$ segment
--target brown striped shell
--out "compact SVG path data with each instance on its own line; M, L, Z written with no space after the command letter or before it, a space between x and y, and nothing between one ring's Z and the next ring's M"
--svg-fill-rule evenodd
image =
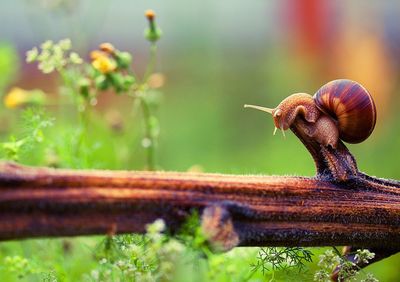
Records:
M373 99L366 89L358 83L354 81L341 79L330 82L321 87L314 96L315 103L320 110L333 118L337 122L339 130L339 136L341 140L350 143L360 143L369 137L375 127L376 119L376 108Z

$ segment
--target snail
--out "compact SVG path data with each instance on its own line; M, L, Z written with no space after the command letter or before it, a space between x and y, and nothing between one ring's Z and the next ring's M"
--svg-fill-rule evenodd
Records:
M274 133L281 128L283 135L285 130L289 129L297 117L300 116L306 121L304 130L306 134L313 138L319 143L325 146L330 146L336 148L339 139L348 143L360 143L370 136L376 124L376 107L371 95L363 86L354 81L344 79L340 79L329 82L324 85L316 92L314 96L304 93L299 93L293 94L286 98L275 109L251 105L245 105L245 107L257 109L272 114L275 126Z

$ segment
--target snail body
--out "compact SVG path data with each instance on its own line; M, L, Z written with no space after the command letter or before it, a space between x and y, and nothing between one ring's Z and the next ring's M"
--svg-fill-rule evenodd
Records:
M313 96L303 93L294 94L286 98L274 109L250 105L244 105L247 107L258 109L272 114L276 129L286 130L291 127L298 116L302 117L306 122L305 132L319 143L325 146L329 146L336 148L339 139L349 143L360 143L369 137L375 127L376 119L376 108L372 97L365 88L355 81L340 79L329 82L321 87Z

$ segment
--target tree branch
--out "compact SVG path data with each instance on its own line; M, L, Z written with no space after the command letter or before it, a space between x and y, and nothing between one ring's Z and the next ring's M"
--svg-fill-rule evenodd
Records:
M164 218L171 230L176 230L194 208L202 212L205 208L216 207L228 212L224 220L230 219L241 246L307 246L352 245L396 249L400 249L400 182L373 178L360 173L345 182L336 182L318 178L259 176L239 176L216 174L201 174L165 172L82 171L26 167L11 163L1 163L0 168L0 240L45 236L67 236L74 235L134 232L144 232L145 225L159 218ZM209 237L218 238L215 233ZM203 222L207 222L206 218L203 214Z

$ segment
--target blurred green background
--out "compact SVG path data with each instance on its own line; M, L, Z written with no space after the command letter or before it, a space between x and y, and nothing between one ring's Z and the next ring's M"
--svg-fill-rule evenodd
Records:
M291 133L284 140L280 135L272 137L273 125L271 118L258 112L243 109L243 104L250 103L273 107L290 94L297 92L313 93L326 82L339 78L348 78L360 82L371 92L377 104L378 118L376 129L372 136L360 145L349 145L357 158L360 168L368 174L399 179L399 171L396 165L398 157L398 124L400 48L400 28L396 21L400 11L394 0L379 4L374 1L354 1L350 3L325 1L193 1L118 1L39 0L35 1L2 1L0 34L1 41L15 47L21 58L18 72L2 90L18 85L26 89L39 88L51 93L57 92L57 78L42 75L34 66L24 64L24 53L47 39L57 40L68 37L84 59L99 43L109 41L122 50L128 50L134 54L134 65L141 73L148 57L148 44L143 38L143 30L147 24L143 17L143 11L150 7L157 11L157 21L165 34L159 44L158 70L166 76L164 100L158 114L161 124L158 164L166 170L186 170L194 164L200 165L207 171L240 173L293 174L314 175L314 167L309 154ZM115 99L115 95L102 95L96 110L103 116L107 110L129 111L123 98ZM125 115L124 124L141 124L134 120ZM13 114L4 111L2 116Z
M288 133L285 140L280 134L272 136L274 126L271 117L256 111L242 109L245 103L274 107L284 98L295 92L315 93L320 86L333 79L346 78L358 81L368 89L376 101L378 116L376 128L371 137L361 144L348 146L357 159L360 170L381 177L400 179L399 159L400 101L400 26L398 22L400 7L396 1L276 1L203 0L199 1L60 0L5 0L0 3L0 91L3 96L14 86L30 89L39 88L57 98L59 79L56 75L46 76L40 73L35 66L26 64L24 58L26 51L48 39L70 38L76 51L84 58L102 42L112 42L118 49L133 52L133 64L138 73L143 73L148 57L148 43L143 38L143 30L147 25L142 12L150 7L157 12L157 22L164 32L158 46L157 70L165 76L163 101L156 113L160 121L160 136L157 151L159 169L185 171L194 166L204 171L243 174L267 174L314 175L315 168L309 154L293 134ZM99 99L91 125L91 141L99 146L90 163L74 165L70 162L60 166L120 169L144 169L144 153L139 142L143 131L141 114L130 114L132 106L127 97L105 92ZM56 116L56 125L48 135L56 141L68 133L67 127L73 127L73 109L66 105L48 108L51 116ZM400 256L386 263L382 262L373 267L381 281L400 281ZM0 136L4 141L17 126L20 112L0 106ZM107 129L108 117L116 112L121 118L122 130L115 133ZM45 157L40 154L20 160L24 163L46 165Z

